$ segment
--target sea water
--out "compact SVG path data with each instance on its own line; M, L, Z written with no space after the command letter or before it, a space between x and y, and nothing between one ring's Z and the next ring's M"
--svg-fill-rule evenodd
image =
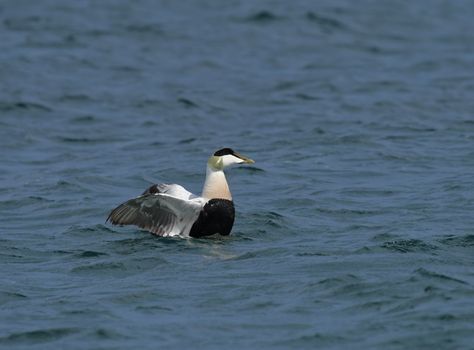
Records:
M474 347L474 33L474 7L471 1L196 1L192 2L137 0L108 1L4 0L0 4L0 347L7 349L150 349L165 348L240 349L244 348L341 349L454 349ZM231 147L257 161L253 166L233 168L227 173L237 212L232 236L203 239L160 238L133 227L115 227L104 223L110 210L154 183L178 183L197 194L201 192L207 158L221 147Z

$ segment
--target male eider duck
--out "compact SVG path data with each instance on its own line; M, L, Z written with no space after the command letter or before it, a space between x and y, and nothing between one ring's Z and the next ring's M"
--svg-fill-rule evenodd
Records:
M151 186L141 195L125 202L112 210L106 221L110 221L114 225L134 225L147 230L159 236L170 236L201 237L216 234L229 235L233 225L235 213L234 206L228 184L223 170L227 167L234 164L251 164L255 162L229 148L224 148L217 151L208 159L206 177L201 197L196 196L178 184L156 184Z

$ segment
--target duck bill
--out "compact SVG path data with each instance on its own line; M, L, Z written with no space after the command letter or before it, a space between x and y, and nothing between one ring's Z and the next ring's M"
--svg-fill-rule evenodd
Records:
M242 163L247 164L251 164L255 163L255 161L249 158L237 153L234 154L234 155L242 160Z

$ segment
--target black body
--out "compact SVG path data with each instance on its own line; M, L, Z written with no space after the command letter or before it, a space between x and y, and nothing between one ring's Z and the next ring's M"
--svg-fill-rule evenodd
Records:
M221 199L211 199L204 206L198 218L191 228L189 235L192 237L201 237L211 235L218 233L222 235L229 235L232 228L235 216L235 211L233 203L231 200Z

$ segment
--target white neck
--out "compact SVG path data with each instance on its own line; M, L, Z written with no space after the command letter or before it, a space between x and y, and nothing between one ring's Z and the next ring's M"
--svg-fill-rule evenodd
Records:
M233 200L223 170L216 170L207 165L206 178L203 188L202 197L208 199L218 198L222 199Z

